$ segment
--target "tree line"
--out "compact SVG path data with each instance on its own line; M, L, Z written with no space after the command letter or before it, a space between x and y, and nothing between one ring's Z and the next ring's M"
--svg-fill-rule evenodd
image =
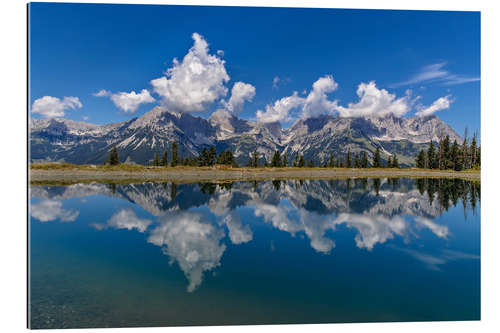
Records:
M446 170L449 169L457 171L472 169L479 169L481 165L481 148L477 143L476 133L472 138L470 144L468 143L467 134L464 134L464 140L460 146L455 139L453 143L450 143L450 138L447 136L441 138L436 148L432 140L427 151L421 150L415 159L416 167L421 168Z
M261 164L261 155L256 148L251 153L246 166L251 168L266 167L285 167L312 168L316 167L329 168L380 168L384 167L389 168L400 168L399 161L396 154L390 155L386 163L382 160L380 147L377 147L370 161L366 151L362 151L358 153L352 153L350 148L345 156L338 156L337 158L332 154L322 163L317 163L312 159L306 161L303 154L296 153L294 158L289 162L286 155L281 156L280 152L276 149L269 164L264 156L265 163ZM240 167L231 149L226 150L217 154L215 146L204 147L197 157L188 157L184 158L179 156L178 148L178 144L175 140L171 145L170 152L168 149L164 151L161 157L155 151L152 166L169 166L174 167L179 165L188 166L213 166L216 164L225 165L229 165L233 167ZM115 146L110 150L108 159L105 163L112 165L116 165L120 164L117 147Z
M381 155L381 151L379 147L377 147L370 162L366 151L361 151L358 153L353 153L349 150L345 156L339 156L336 158L332 153L323 163L317 162L313 159L306 160L303 154L297 152L292 160L289 162L286 155L281 156L280 152L276 150L273 155L269 164L266 160L262 165L260 165L260 155L256 149L251 153L246 167L252 167L256 168L262 166L265 167L285 167L312 168L316 167L329 168L380 168L384 167L391 168L400 168L399 161L396 154L390 155L386 163L383 162Z
M204 147L201 152L197 157L185 157L179 156L179 149L177 141L173 141L171 145L170 150L166 149L160 157L157 151L155 152L152 163L152 166L160 167L161 166L165 167L170 166L170 167L183 166L214 166L215 164L230 165L233 167L239 167L239 166L231 150L229 149L217 154L215 146L210 146L208 149ZM117 146L115 146L110 150L108 160L105 162L111 165L116 165L120 164Z

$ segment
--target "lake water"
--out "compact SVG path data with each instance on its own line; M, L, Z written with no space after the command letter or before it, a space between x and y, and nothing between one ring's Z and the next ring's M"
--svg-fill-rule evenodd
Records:
M29 237L30 273L30 323L33 328L116 327L194 325L363 322L394 321L480 320L480 183L449 179L348 179L344 180L277 181L187 184L157 183L129 184L78 184L67 186L31 186Z

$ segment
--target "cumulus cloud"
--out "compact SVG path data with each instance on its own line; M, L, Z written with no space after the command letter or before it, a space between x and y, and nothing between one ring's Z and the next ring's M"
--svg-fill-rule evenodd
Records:
M243 110L243 106L246 101L252 101L255 95L256 88L253 85L242 82L236 82L233 86L231 93L231 97L230 97L229 101L223 103L226 109L227 110L234 114L237 114Z
M150 94L148 90L142 89L138 95L135 91L131 91L130 93L122 92L111 94L110 98L116 106L126 113L132 114L136 112L138 108L141 104L150 103L154 102L155 100Z
M233 211L225 217L222 221L227 227L229 232L229 237L232 243L236 245L248 242L253 239L253 233L248 225L243 226L240 217L237 213Z
M454 74L445 69L447 62L437 63L428 65L421 68L419 72L409 79L405 81L396 83L391 85L391 87L395 87L411 85L423 83L438 83L444 85L456 85L471 82L479 81L481 79L478 77L472 77L461 75Z
M391 114L400 117L407 113L410 109L411 100L408 93L403 97L397 99L395 94L390 94L386 89L378 89L374 81L367 83L361 83L358 87L357 94L360 99L358 103L349 103L347 107L338 106L336 108L341 117L360 117L369 116L382 117Z
M304 118L316 117L320 115L325 113L330 114L334 112L337 106L337 101L329 101L326 93L330 93L334 91L338 88L338 83L334 81L333 77L330 75L319 78L313 85L313 88L307 97L306 97L302 111L301 117Z
M427 107L421 106L418 108L419 110L416 114L417 116L422 117L428 116L442 110L448 109L453 101L451 98L451 95L446 95L448 96L441 97L435 101L429 106Z
M313 87L309 94L305 97L300 97L297 92L294 92L292 96L284 97L272 104L266 105L265 111L258 110L256 115L258 120L262 122L269 122L282 121L286 122L295 119L289 112L297 107L301 110L300 117L305 118L314 117L325 113L330 114L334 112L337 105L337 101L332 101L328 100L327 94L336 90L338 86L331 75L330 75L319 78L313 85Z
M224 231L203 220L210 218L200 213L185 211L180 212L169 212L160 218L160 225L151 231L148 242L163 248L164 253L170 257L172 263L176 260L189 281L188 292L193 292L202 282L204 271L210 270L220 265L220 260L226 248L225 244L219 244L224 236Z
M75 221L79 214L79 211L75 210L68 209L64 209L61 201L57 200L45 200L35 204L31 205L31 216L41 222L53 221L58 219L63 222L71 222Z
M185 56L182 61L173 60L173 66L166 71L165 76L152 80L151 83L155 93L162 97L162 102L169 110L177 112L199 112L204 111L206 107L221 97L226 96L227 90L225 83L230 80L225 68L225 61L220 58L216 55L209 54L208 44L204 38L196 32L192 36L194 44Z
M64 117L66 109L74 109L81 108L82 104L78 97L64 97L62 100L56 97L50 96L44 96L40 98L35 100L33 104L31 109L32 113L41 115L46 118Z
M148 227L152 222L151 220L147 219L143 219L139 218L131 208L126 208L121 210L116 213L107 221L106 225L94 224L94 227L99 230L105 229L107 227L112 227L118 229L125 229L129 230L136 229L141 233L145 232Z
M116 107L129 114L134 114L137 110L141 104L151 103L156 100L152 97L147 89L142 89L140 93L136 93L135 91L131 91L130 93L124 92L113 93L110 91L103 89L93 94L93 96L100 97L109 97Z
M110 96L111 94L111 92L107 90L103 89L102 89L96 93L93 94L93 96L99 97L103 97Z
M266 105L265 111L258 110L256 114L258 121L263 122L274 122L279 121L285 122L293 120L293 118L290 114L290 111L304 104L304 99L298 96L297 91L291 96L285 97L278 100L272 105Z

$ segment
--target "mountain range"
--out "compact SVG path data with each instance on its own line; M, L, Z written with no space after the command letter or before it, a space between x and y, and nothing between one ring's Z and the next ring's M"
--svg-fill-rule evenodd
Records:
M300 119L288 128L283 128L279 122L265 123L241 119L223 110L217 110L207 119L186 113L173 113L157 107L143 115L127 121L102 125L98 125L61 118L45 119L30 119L30 161L35 162L66 162L80 164L102 164L107 160L109 150L116 145L122 162L144 164L152 163L155 151L160 155L176 140L179 145L179 154L183 157L197 156L204 147L215 146L218 152L231 148L238 163L246 165L252 152L257 149L261 156L261 163L271 161L273 153L277 150L290 161L299 153L307 160L312 159L317 163L325 163L333 153L335 158L344 157L349 150L355 154L365 150L370 158L376 148L380 147L384 161L392 154L397 154L401 166L413 166L415 157L420 149L426 148L431 140L437 142L441 136L449 136L451 141L456 140L460 143L460 136L448 125L436 116L403 118L394 116L345 118L337 116L323 115L316 118Z

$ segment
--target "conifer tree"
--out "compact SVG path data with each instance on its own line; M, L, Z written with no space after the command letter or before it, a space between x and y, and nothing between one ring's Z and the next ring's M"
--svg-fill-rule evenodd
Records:
M464 131L464 135L462 145L460 149L460 153L462 162L462 167L463 169L467 169L469 168L468 157L468 147L467 138L468 128L466 127Z
M305 167L305 160L303 155L301 153L299 159L298 163L298 167L302 167L301 168Z
M476 138L477 134L475 133L474 133L471 144L470 151L470 163L471 167L476 167L477 165L476 161L477 157L477 142Z
M286 154L284 154L282 161L282 167L288 167L288 163Z
M116 146L115 146L110 150L109 154L109 158L108 161L110 165L116 165L120 164L119 159L118 151Z
M155 152L153 163L153 166L159 166L160 162L159 159L158 152Z
M381 166L381 162L380 149L381 148L377 147L375 153L373 157L373 162L372 164L374 168L380 168Z
M392 161L392 167L395 168L399 168L399 162L396 154L394 154Z
M455 139L451 147L450 154L450 165L452 169L456 171L460 171L462 167L460 159L460 153L458 144L456 140Z
M311 158L308 162L307 167L310 168L314 168L315 166L314 160Z
M368 161L368 157L366 151L364 151L362 152L361 163L361 167L364 168L368 168L369 164Z
M278 150L276 150L272 158L271 165L273 167L281 167L281 159L280 154Z
M160 162L162 166L168 166L168 150L165 150Z
M252 163L254 168L260 167L259 166L259 154L257 150L257 148L255 148L253 154L253 163Z
M216 157L217 155L215 146L211 145L208 151L208 166L213 166L216 160Z
M425 153L423 149L422 148L417 156L416 161L416 167L419 168L425 168L426 164L425 155Z
M299 155L298 151L295 155L295 157L293 163L293 167L298 167L299 165Z
M438 167L436 159L436 155L434 145L432 141L431 140L427 153L427 168L432 169L434 169ZM424 159L424 164L425 162L425 157ZM424 167L425 169L425 164Z
M473 166L476 168L480 168L481 166L481 146L479 146L476 151L475 165Z
M354 167L356 168L360 168L360 158L358 154L355 154L354 163Z
M388 158L387 163L387 168L392 168L392 158L391 154Z
M173 167L177 166L178 162L178 145L176 140L174 140L171 146L172 152L172 157L171 166Z
M328 166L329 168L333 168L335 166L334 162L335 163L334 159L333 154L331 154L329 159Z
M348 152L346 158L346 166L347 168L351 168L352 167L351 154L350 149L348 149Z

